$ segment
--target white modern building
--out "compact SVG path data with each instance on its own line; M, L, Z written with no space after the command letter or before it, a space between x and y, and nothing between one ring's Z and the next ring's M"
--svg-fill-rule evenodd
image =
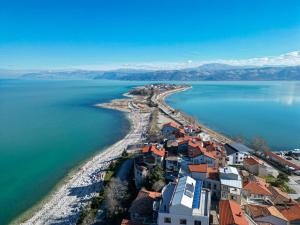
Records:
M230 165L237 165L242 164L245 157L249 156L252 151L253 153L253 150L242 144L238 143L235 143L231 144L225 144L224 146L226 151L227 157L227 164Z
M242 181L241 177L239 174L238 170L234 167L227 166L229 167L219 168L219 175L221 186L221 199L226 200L234 200L240 203L241 201L241 197Z
M186 176L179 179L178 183L170 183L163 188L162 194L162 198L158 214L158 225L178 225L182 224L191 225L209 225L210 206L211 202L210 191L202 188L202 180L196 180L188 176Z
M201 139L203 142L207 142L212 140L211 139L210 135L204 132L199 133L198 135Z

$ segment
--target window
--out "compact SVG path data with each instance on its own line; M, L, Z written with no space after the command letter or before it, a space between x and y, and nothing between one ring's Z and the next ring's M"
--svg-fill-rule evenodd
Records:
M165 217L164 219L164 223L171 223L171 218L169 217Z
M180 219L180 224L187 224L187 220L185 219Z
M195 220L194 223L194 225L201 225L201 221Z

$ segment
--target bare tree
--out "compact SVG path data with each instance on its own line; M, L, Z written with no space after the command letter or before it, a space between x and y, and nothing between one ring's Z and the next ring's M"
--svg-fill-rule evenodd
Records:
M245 140L243 136L242 135L238 135L234 137L233 136L233 140L236 142L244 144L245 142Z
M266 141L261 137L254 137L251 143L251 147L255 150L257 151L266 152L270 151L270 148L268 146Z
M117 178L112 178L107 187L105 190L105 203L107 210L108 217L113 217L113 216L123 212L124 209L121 204L129 198L128 191L128 183Z

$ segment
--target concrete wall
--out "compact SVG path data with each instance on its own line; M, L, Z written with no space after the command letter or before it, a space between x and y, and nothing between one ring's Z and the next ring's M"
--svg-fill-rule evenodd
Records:
M141 188L141 187L145 181L148 175L148 170L144 169L145 170L141 170L137 169L136 164L134 167L134 171L135 185L137 188Z
M195 221L201 221L201 225L209 225L209 218L207 215L206 217L202 216L192 216L181 214L175 214L163 213L159 213L158 218L158 222L157 220L158 225L180 225L180 220L182 219L186 219L186 224L189 225L194 225L195 223ZM171 219L171 223L165 223L164 219L167 217Z

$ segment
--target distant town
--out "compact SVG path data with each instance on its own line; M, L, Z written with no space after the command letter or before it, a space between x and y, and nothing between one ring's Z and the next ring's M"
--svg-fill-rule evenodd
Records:
M177 110L173 109L163 101L165 97L176 92L185 90L192 87L186 85L156 84L136 88L128 94L132 96L138 96L139 101L135 100L134 109L150 113L149 123L141 141L126 147L121 157L111 163L110 169L106 175L106 184L95 201L100 208L95 210L96 218L94 222L101 224L120 224L124 225L155 224L161 225L176 224L198 225L219 224L224 225L237 224L241 225L252 224L300 224L300 185L292 179L300 175L299 149L283 152L273 152L265 146L263 140L255 139L252 148L235 141L200 124L193 118ZM78 223L83 224L89 223L90 214L88 209L82 214ZM126 179L120 178L127 172ZM114 107L119 104L113 102Z

